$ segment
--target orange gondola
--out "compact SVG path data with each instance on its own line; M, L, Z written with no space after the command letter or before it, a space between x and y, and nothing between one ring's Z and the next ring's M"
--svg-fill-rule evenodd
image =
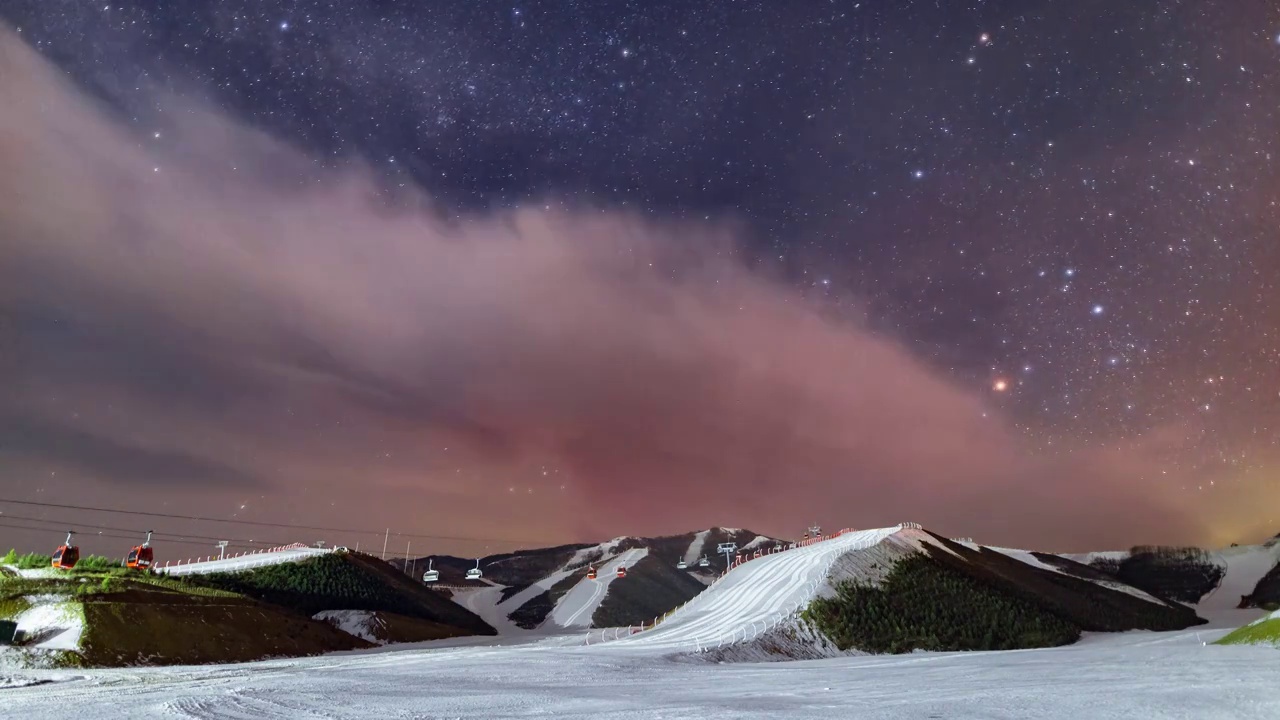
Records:
M133 547L128 555L125 563L127 568L146 571L152 567L154 559L154 554L153 549L150 545L152 531L148 530L145 542L142 545Z
M616 576L619 578L623 578L626 577L626 570L625 566L620 565L617 570Z
M586 577L593 580L596 579L597 575L595 568L591 567L588 571Z
M79 548L71 544L74 531L68 531L66 540L64 544L58 547L52 557L52 567L56 569L70 570L76 565L79 559Z

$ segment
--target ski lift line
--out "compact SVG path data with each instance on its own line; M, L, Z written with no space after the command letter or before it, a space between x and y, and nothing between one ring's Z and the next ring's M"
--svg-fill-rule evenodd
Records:
M58 528L73 527L116 532L133 533L138 533L137 528L124 528L77 522L64 519L33 518L0 512L0 521L8 519L40 523ZM214 537L173 532L155 531L156 539L164 539L169 542L201 541L195 544L204 544L205 541L216 542L229 539L225 536ZM241 543L245 546L260 545L266 547L272 547L288 543L275 541L234 538L229 538L234 543ZM103 534L96 534L101 537L114 537Z
M77 523L56 523L49 520L45 526L10 524L4 520L17 519L16 516L0 515L0 527L37 532L48 532L52 529L71 527L98 530L101 526ZM184 544L204 546L210 543L218 542L227 538L218 538L165 533L156 531L153 538L169 544ZM110 532L99 531L78 533L94 538L104 538L136 541L138 529L107 528ZM245 540L233 540L227 546L237 548L256 549L281 545L289 543L271 543L267 541ZM129 534L116 534L117 532ZM40 520L36 522L47 522Z
M386 530L370 530L313 526L296 524L196 516L145 511L116 509L0 498L0 504L9 504L97 512L134 515L201 522L236 524L287 529L367 535L383 535ZM455 541L468 541L519 544L562 544L564 542L540 539L498 538L431 535L408 533L391 533L401 538Z

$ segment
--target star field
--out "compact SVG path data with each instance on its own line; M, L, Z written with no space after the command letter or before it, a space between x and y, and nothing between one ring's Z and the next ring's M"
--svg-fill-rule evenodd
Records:
M985 415L1007 417L1038 451L1049 455L1125 443L1176 427L1157 472L1177 474L1170 490L1205 493L1248 478L1273 485L1280 423L1280 7L1260 0L1229 3L927 2L910 1L700 2L343 2L267 0L79 3L11 0L0 11L23 39L106 102L136 131L139 145L170 148L168 95L203 97L230 115L301 147L313 158L313 172L368 163L388 197L418 185L455 215L526 206L620 208L657 218L740 224L752 263L781 272L790 284L837 315L869 323L955 382L986 397Z

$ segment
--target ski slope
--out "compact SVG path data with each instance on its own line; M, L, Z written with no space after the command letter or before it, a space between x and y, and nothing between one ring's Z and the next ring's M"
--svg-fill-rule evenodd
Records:
M734 568L721 579L654 628L610 642L610 646L663 651L690 650L709 647L746 638L775 624L809 603L825 581L831 564L844 553L873 546L901 529L901 527L856 531L807 546L763 556Z
M300 546L267 551L243 554L218 560L201 561L169 565L155 568L156 572L175 576L224 572L237 572L265 566L293 562L297 562L333 552L335 548L319 548Z
M551 614L550 619L553 624L562 627L590 627L592 616L607 595L609 587L616 578L618 566L630 567L648 554L648 548L639 548L627 551L597 568L597 578L593 580L584 578L566 593Z
M693 567L699 560L702 556L707 538L712 530L708 529L697 533L691 542L682 560L690 567Z
M1218 587L1203 597L1198 604L1199 608L1211 611L1231 610L1237 607L1242 597L1253 593L1258 583L1280 560L1280 542L1270 547L1262 546L1243 546L1219 550L1214 553L1225 567L1225 574Z
M478 616L502 635L516 634L528 632L510 620L509 613L519 607L500 602L504 586L486 583L453 593L452 600L474 614Z
M1275 720L1280 714L1280 651L1268 647L1212 645L1227 630L1201 627L1176 632L1091 635L1075 645L1041 650L855 656L791 663L733 663L665 662L644 654L612 650L622 642L595 647L567 646L549 640L494 645L494 638L460 640L246 664L101 670L27 670L5 667L0 647L0 716L36 720L130 720L146 718L252 720L374 720L424 718L556 718L560 720L832 720L851 717L858 720L1035 718L1041 720Z

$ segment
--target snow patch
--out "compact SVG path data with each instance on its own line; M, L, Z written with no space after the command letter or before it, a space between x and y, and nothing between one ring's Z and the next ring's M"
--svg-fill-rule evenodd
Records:
M1223 549L1215 552L1216 559L1225 566L1226 571L1218 587L1202 597L1196 607L1207 610L1225 610L1234 609L1239 605L1241 598L1252 594L1260 580L1280 562L1280 545L1242 546Z
M12 566L5 566L19 577L31 579L53 579L64 575L63 571L50 567L23 569Z
M39 639L33 647L44 650L55 650L78 651L84 628L83 606L79 603L67 601L64 596L52 595L37 595L25 597L30 606L15 618L18 628L24 637Z
M376 612L361 610L326 610L314 615L313 619L327 623L346 633L375 644L382 645L386 642L378 636L378 630L385 630L385 624Z

